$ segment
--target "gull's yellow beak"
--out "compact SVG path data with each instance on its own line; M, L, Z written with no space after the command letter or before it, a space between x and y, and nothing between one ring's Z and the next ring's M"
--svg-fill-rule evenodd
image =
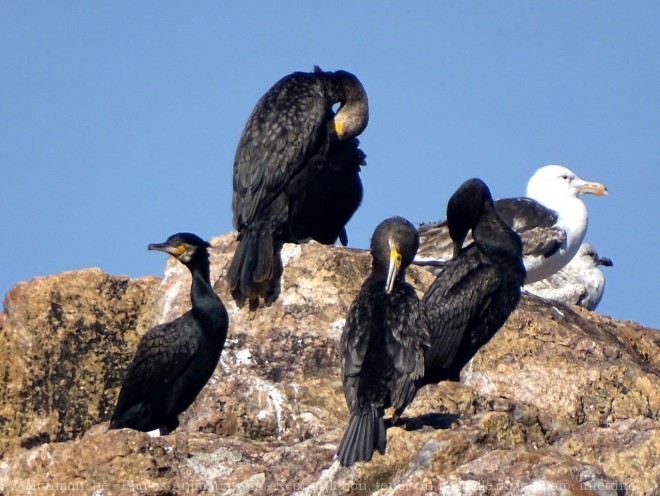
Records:
M394 248L391 248L389 261L388 274L386 282L386 293L390 293L393 288L394 282L399 272L401 266L402 258L401 254Z
M598 196L608 195L608 190L602 183L584 181L580 184L579 183L577 190L579 194L594 194Z

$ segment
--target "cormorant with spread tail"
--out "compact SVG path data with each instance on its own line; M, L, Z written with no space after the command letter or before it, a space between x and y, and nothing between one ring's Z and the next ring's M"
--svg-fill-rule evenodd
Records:
M425 354L425 371L422 384L436 383L443 380L458 381L461 370L482 346L487 343L505 322L517 305L525 278L525 269L522 259L522 244L519 236L506 225L496 213L490 191L481 179L471 179L464 182L449 200L447 211L447 222L454 246L455 256L447 262L423 297L428 314L432 342ZM473 243L463 248L463 243L470 228L472 232Z
M424 371L424 350L430 339L425 309L412 286L405 281L405 271L414 258L419 242L418 232L411 223L398 216L383 221L376 229L371 240L372 270L351 305L341 339L340 346L343 388L350 415L350 419L337 453L342 466L351 466L357 461L370 461L375 450L385 454L386 435L383 417L385 408L393 407L395 420L413 399L417 390L417 383Z
M174 321L156 326L148 331L139 342L134 358L127 371L111 421L110 429L129 428L147 432L157 429L164 435L174 430L179 424L178 415L187 409L210 378L219 360L228 330L228 317L224 306L210 284L209 244L194 234L182 233L169 237L165 243L149 244L148 249L163 251L175 257L189 269L192 275L191 297L192 308Z
M347 238L344 227L361 203L362 187L359 173L365 157L356 138L366 128L368 121L368 102L366 92L357 77L347 71L325 72L316 67L313 73L297 72L284 77L262 96L251 113L241 137L234 160L232 205L234 226L239 232L239 243L228 271L228 280L232 295L240 306L249 300L252 310L259 305L260 298L269 304L277 297L282 269L280 254L283 243L301 243L312 239L330 245L338 239L346 246ZM335 114L334 104L341 104Z

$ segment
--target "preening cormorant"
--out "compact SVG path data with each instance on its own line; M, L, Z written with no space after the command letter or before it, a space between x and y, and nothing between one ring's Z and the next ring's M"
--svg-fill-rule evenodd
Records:
M547 278L525 286L524 290L547 299L569 305L577 305L592 311L596 309L602 298L605 287L605 276L598 266L613 266L612 260L606 257L601 257L595 249L588 243L583 243L575 256L564 268Z
M428 324L425 309L412 286L405 281L405 270L412 261L419 244L418 233L411 223L398 216L383 221L376 229L371 240L372 269L350 307L340 344L342 379L344 392L350 415L350 419L337 453L342 466L351 466L357 461L370 461L375 450L385 454L386 440L384 409L394 407L394 417L398 418L414 397L417 390L417 381L422 377L424 350L429 342Z
M325 72L316 67L313 73L297 72L284 77L262 96L249 117L236 151L233 174L233 225L239 232L239 242L228 272L228 280L233 297L240 306L248 300L252 309L257 307L261 297L267 304L277 298L282 268L280 253L283 243L302 243L312 239L330 245L338 239L345 245L348 239L344 227L359 206L362 198L362 187L359 173L365 157L356 138L368 124L368 102L366 92L357 77L347 71ZM334 104L341 104L336 113L333 109Z
M148 331L139 342L133 361L128 367L111 421L110 429L129 428L147 432L157 429L164 435L174 430L179 424L178 415L187 409L210 378L219 360L228 330L228 317L224 306L210 284L209 244L194 234L180 233L169 237L165 243L150 244L147 249L163 251L177 258L189 269L192 275L191 296L192 308L174 321L156 326Z
M458 381L461 370L481 347L497 332L517 305L525 275L520 237L505 224L496 213L490 191L483 181L475 178L465 181L453 195L448 204L447 217L457 252L455 256L446 263L423 297L428 315L432 343L425 353L425 372L422 384L428 384L446 380ZM471 228L473 240L472 244L462 248L463 241Z
M589 193L601 196L607 194L607 189L600 183L583 181L573 172L565 167L556 165L539 168L529 181L527 188L527 197L508 198L495 200L495 209L502 220L520 235L523 245L524 263L527 271L526 284L546 278L566 265L576 254L585 236L588 223L588 216L585 204L578 196ZM420 226L420 246L415 263L429 267L436 274L440 271L444 261L448 260L455 251L446 222L439 222Z

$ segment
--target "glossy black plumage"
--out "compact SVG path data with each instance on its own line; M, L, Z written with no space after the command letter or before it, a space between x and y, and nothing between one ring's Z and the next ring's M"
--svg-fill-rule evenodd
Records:
M164 251L176 257L189 268L192 275L191 296L192 308L174 321L156 326L148 331L139 342L133 361L129 366L112 416L110 428L114 429L126 427L142 431L160 430L160 434L167 434L178 426L178 415L187 409L210 378L219 360L228 330L228 319L225 307L211 286L209 276L210 270L208 248L209 244L194 234L182 233L171 236L165 243L148 245L150 250Z
M497 216L488 187L480 179L471 179L462 184L449 201L447 215L448 223L454 221L456 228L450 230L458 243L458 254L445 264L423 298L428 314L431 337L431 344L425 354L425 365L424 384L435 383L444 380L458 380L461 370L481 347L497 332L517 305L525 275L525 270L522 260L522 245L519 237ZM474 242L466 247L460 246L470 228ZM460 205L460 213L454 210L456 205Z
M429 340L428 324L425 309L416 294L414 288L405 281L405 270L413 259L419 243L417 230L405 219L394 217L382 222L376 229L371 240L372 269L350 307L340 344L342 379L346 401L351 416L338 451L340 463L347 467L358 461L369 461L376 449L384 455L386 444L385 424L383 420L384 410L390 406L395 409L395 417L399 416L413 399L417 390L417 382L422 376L424 350Z
M253 309L262 299L269 303L277 297L282 269L280 252L283 242L300 243L313 239L326 244L334 243L338 238L346 245L347 239L344 227L359 206L362 198L362 188L359 172L365 157L356 138L368 124L368 103L366 93L359 80L346 71L324 72L317 67L313 73L296 72L281 79L259 100L248 120L240 140L234 161L232 206L234 227L239 231L239 243L228 272L228 281L234 298L240 306L249 300ZM335 114L333 107L337 102L341 105Z

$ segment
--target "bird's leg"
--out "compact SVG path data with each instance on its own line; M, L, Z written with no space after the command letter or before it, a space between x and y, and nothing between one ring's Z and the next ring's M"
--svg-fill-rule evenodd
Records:
M397 425L400 419L401 413L399 412L394 411L391 417L391 418L385 420L386 426L389 427L393 427Z

